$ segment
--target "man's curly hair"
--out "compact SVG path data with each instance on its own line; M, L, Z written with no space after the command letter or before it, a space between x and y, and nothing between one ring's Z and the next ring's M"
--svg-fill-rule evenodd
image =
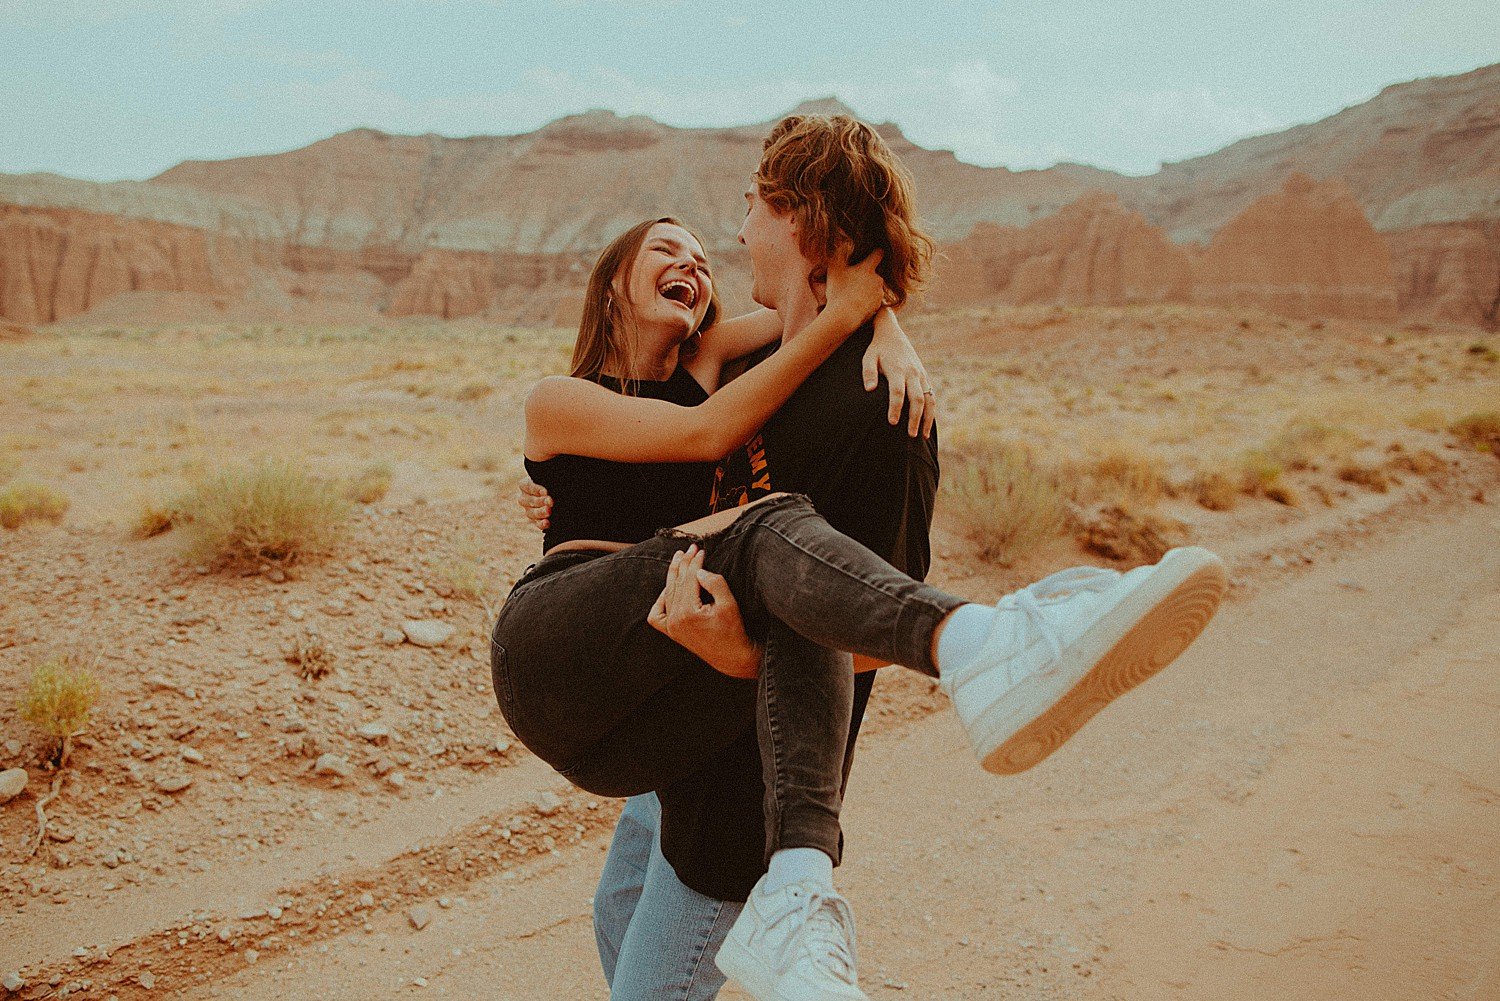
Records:
M765 139L761 161L753 177L760 197L777 212L794 214L798 225L800 250L818 264L832 259L841 241L852 243L850 260L857 262L877 248L885 253L879 271L889 288L888 305L899 306L926 284L934 249L933 240L918 226L911 176L872 126L846 115L792 115L781 120Z

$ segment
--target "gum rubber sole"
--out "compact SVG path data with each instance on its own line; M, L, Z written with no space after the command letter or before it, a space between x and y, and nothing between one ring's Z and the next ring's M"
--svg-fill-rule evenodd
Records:
M1051 755L1109 703L1165 668L1195 640L1216 612L1227 586L1227 575L1221 560L1204 550L1193 548L1175 551L1199 565L1191 569L1110 646L1090 669L1053 705L982 757L982 767L995 774L1014 774L1029 769ZM1130 614L1128 607L1137 596L1132 594L1113 614ZM1088 647L1091 638L1087 633L1076 646ZM1141 596L1149 603L1150 593Z

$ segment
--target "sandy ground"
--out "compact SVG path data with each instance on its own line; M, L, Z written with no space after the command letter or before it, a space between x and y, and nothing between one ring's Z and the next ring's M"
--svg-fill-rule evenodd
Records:
M1416 526L1228 607L1198 644L1167 673L1127 699L1034 772L1004 782L979 772L946 713L878 737L864 747L847 807L849 862L839 875L861 922L864 983L874 997L1488 999L1500 993L1500 863L1494 840L1500 797L1496 713L1500 700L1500 520L1492 509ZM513 880L480 880L421 934L394 915L294 959L247 969L187 997L279 998L292 988L320 997L381 997L407 989L459 998L602 998L587 903L604 845L601 841Z
M538 545L512 512L517 403L532 379L562 364L564 333L421 325L373 329L267 328L66 329L6 347L0 374L0 480L34 478L60 487L74 503L63 523L0 534L0 766L30 769L28 790L0 807L0 975L19 970L23 997L378 997L427 992L455 998L602 998L587 908L617 805L572 792L507 736L493 704L483 641L496 603ZM1500 657L1500 463L1449 436L1446 421L1500 402L1500 376L1476 331L1305 323L1200 311L1123 309L923 317L913 324L944 394L947 440L1003 433L1069 459L1120 439L1160 460L1172 481L1276 437L1292 418L1333 428L1337 449L1285 473L1296 503L1242 496L1232 510L1206 510L1181 490L1137 501L1229 560L1235 586L1215 626L1171 671L1121 703L1041 768L1007 781L983 775L927 682L894 670L881 675L847 806L849 860L840 877L861 921L864 985L877 997L1500 998L1497 712ZM226 573L182 557L179 531L141 541L127 531L143 501L170 495L199 470L267 451L296 455L329 476L388 461L395 472L389 496L360 508L335 558L282 572ZM57 652L88 652L105 690L34 857L35 803L50 781L37 741L12 712L32 665ZM933 580L958 592L991 596L1064 565L1101 558L1061 536L1006 566L975 559L963 530L939 510ZM311 629L336 654L333 674L300 680L282 654ZM457 630L441 649L390 641L390 628L409 618L439 619ZM1339 476L1346 461L1389 474L1378 487ZM314 760L331 752L351 766L345 776L315 774Z

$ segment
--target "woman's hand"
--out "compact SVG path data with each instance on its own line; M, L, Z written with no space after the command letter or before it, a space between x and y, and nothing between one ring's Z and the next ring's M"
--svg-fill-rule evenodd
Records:
M553 501L547 490L535 482L528 476L522 480L518 487L517 502L526 516L539 531L545 531L550 525L550 515Z
M838 310L855 321L856 326L874 314L883 303L887 290L884 280L876 271L883 258L883 252L877 249L857 264L846 264L848 247L847 243L841 245L827 264L826 288L827 308Z
M877 388L879 374L884 373L888 381L889 393L888 422L893 425L899 422L904 404L910 399L908 434L915 438L919 431L924 437L929 437L936 417L936 400L932 385L924 366L891 309L883 308L876 314L872 341L863 358L864 387L868 391Z
M742 679L754 679L760 674L761 651L746 635L737 603L725 579L703 569L704 552L694 543L686 551L675 553L668 569L665 587L648 616L650 625L666 635L725 675ZM711 601L704 604L700 591L709 594Z

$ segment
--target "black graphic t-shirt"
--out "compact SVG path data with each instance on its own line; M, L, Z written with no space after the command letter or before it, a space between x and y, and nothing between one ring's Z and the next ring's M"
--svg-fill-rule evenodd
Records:
M805 493L830 524L914 578L924 578L930 566L929 534L939 477L936 430L930 439L908 437L905 420L894 427L887 422L888 390L884 380L873 392L862 388L862 357L873 335L869 325L854 334L810 377L757 435L721 463L715 475L713 502L715 511L744 504L773 492ZM658 793L662 803L662 848L680 879L692 889L719 900L743 900L765 869L761 763L753 726L698 772ZM844 769L846 783L855 742L875 676L871 671L856 677L854 710ZM761 361L775 349L774 345L751 360Z

